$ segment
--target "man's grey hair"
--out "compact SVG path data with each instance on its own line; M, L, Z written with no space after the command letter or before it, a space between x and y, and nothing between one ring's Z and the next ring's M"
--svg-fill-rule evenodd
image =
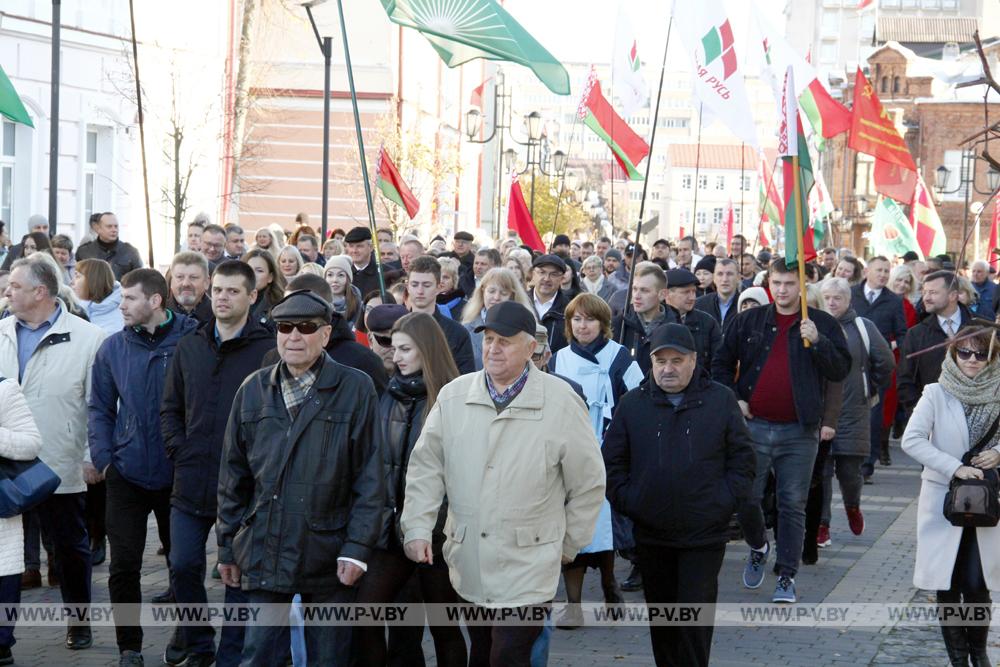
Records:
M192 251L183 251L176 254L171 261L171 268L179 265L194 266L198 266L202 268L206 276L210 273L208 260L203 254Z
M822 294L837 292L843 295L850 299L851 295L851 287L849 283L846 279L839 277L828 277L820 283L820 290Z
M43 286L50 297L54 298L58 296L61 279L58 266L52 258L44 253L36 253L31 257L19 259L10 266L12 271L23 267L28 275L28 279L30 287ZM47 258L52 262L46 261Z

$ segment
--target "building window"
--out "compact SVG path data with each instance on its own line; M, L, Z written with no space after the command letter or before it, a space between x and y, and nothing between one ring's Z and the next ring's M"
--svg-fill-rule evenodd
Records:
M917 8L917 0L901 0L901 6L904 8Z
M901 81L900 77L896 76L893 78L892 93L899 93L901 89Z
M750 191L751 187L751 177L747 175L742 176L741 191Z
M696 217L696 227L700 230L704 228L706 224L707 220L706 214L704 210L702 210L697 212Z
M703 190L707 189L708 185L708 179L707 175L699 175L698 180L698 189Z
M658 191L653 191L650 193L650 197L652 201L659 201L660 199L660 192Z
M689 118L665 117L667 118L661 118L660 123L660 127L673 128L679 128L681 129L689 127Z
M821 44L820 51L820 59L822 64L832 64L837 61L838 51L838 45L834 42L825 42Z
M84 211L83 220L89 220L94 211L95 186L98 158L98 131L91 129L87 129L86 136L85 156L83 169L84 173L84 184L83 203Z
M881 79L880 88L880 93L887 93L889 85L889 77L884 75Z
M942 8L945 10L954 10L958 8L958 0L942 0Z
M3 121L2 138L0 149L0 218L7 223L8 231L12 223L14 199L14 180L16 149L16 127L13 122Z
M742 223L742 208L738 207L734 207L734 226L740 226Z
M822 15L821 24L821 33L823 38L834 38L839 37L841 25L841 17L839 11L824 11Z
M693 178L691 174L683 174L681 177L681 185L682 189L688 190L692 190L692 180Z
M716 180L715 189L720 191L725 190L725 175L717 175Z
M921 0L921 4L922 8L927 9L941 9L941 0Z
M719 207L715 207L717 208L713 208L713 224L717 225L722 223L723 217L723 208Z

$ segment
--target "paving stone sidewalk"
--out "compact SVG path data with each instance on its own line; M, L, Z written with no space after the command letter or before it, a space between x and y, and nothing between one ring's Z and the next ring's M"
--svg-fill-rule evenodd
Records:
M866 519L866 532L858 537L849 532L838 492L834 494L832 545L821 550L819 564L803 567L796 580L800 602L921 602L926 598L911 586L915 540L916 495L919 488L919 467L894 446L892 467L877 467L874 485L864 487L862 506ZM752 665L832 665L945 664L944 653L936 627L886 627L860 630L820 629L762 627L721 627L716 629L711 664L729 667ZM590 628L569 631L557 630L553 632L549 664L554 667L595 665L646 666L653 664L647 628L643 627ZM95 628L94 648L73 653L62 647L63 633L59 628L21 627L16 632L15 657L19 666L89 666L117 664L114 631L110 627ZM769 602L775 581L770 572L760 590L748 591L739 582L747 547L741 543L729 544L720 578L719 602ZM164 590L168 582L165 561L154 553L159 546L154 525L151 520L142 581L144 600ZM169 627L146 628L144 653L147 665L158 665L170 631ZM108 601L107 563L94 569L93 586L95 601ZM25 592L24 602L59 602L57 589L44 588ZM588 572L584 596L587 601L601 600L598 573ZM223 590L219 581L208 579L209 601L221 601ZM427 665L436 665L430 634L425 633L424 649ZM628 565L620 561L617 566L619 581L627 577ZM626 593L627 600L642 602L642 593ZM565 598L561 588L554 606L558 609ZM1000 647L1000 636L991 634L991 643ZM210 548L209 562L213 562L214 547Z

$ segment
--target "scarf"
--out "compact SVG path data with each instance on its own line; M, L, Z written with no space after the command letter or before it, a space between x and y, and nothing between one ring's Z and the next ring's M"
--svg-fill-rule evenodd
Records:
M1000 402L996 399L1000 390L1000 363L989 363L975 378L969 378L960 370L950 354L946 354L942 367L939 382L942 388L961 402L965 413L969 432L970 448L975 446L988 431L1000 413ZM992 441L985 448L995 447L1000 439L1000 428Z
M598 294L604 286L606 281L605 277L603 275L595 282L584 276L582 279L583 286L588 293L594 294Z
M297 377L293 376L284 363L280 363L280 385L284 402L292 421L296 418L300 408L309 397L311 389L321 369L324 355L321 355L318 361L308 370Z

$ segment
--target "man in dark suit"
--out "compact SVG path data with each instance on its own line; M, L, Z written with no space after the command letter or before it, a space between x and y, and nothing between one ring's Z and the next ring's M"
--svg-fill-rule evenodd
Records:
M711 316L723 331L736 315L738 310L737 306L740 282L739 271L739 265L736 260L723 258L717 261L715 267L713 280L716 288L716 292L711 292L698 298L695 302L694 308Z
M866 280L852 288L852 307L857 315L872 321L882 335L894 348L902 343L907 331L906 319L903 308L902 298L887 288L891 267L889 260L882 256L876 256L869 261L866 271ZM882 465L891 465L888 443L888 432L883 436L883 409L882 404L885 394L884 389L880 394L880 402L871 409L871 448L869 458L863 466L862 471L867 480L873 473L875 460L879 460Z

